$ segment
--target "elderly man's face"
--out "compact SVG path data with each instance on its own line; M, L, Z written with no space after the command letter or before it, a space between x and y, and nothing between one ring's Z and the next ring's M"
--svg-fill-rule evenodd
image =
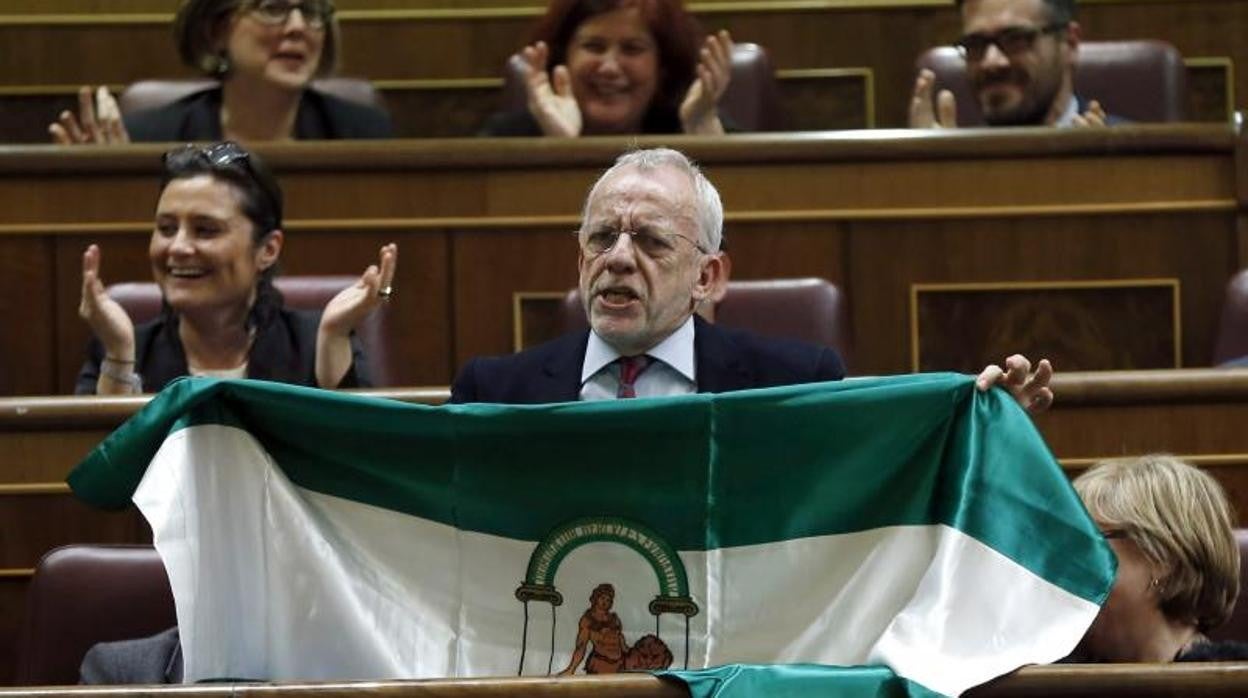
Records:
M706 246L698 231L693 184L685 173L667 166L644 171L632 167L619 170L602 183L589 203L586 220L580 233L579 288L593 330L623 355L636 355L651 349L681 325L695 309L697 303L707 298L717 282L719 259L697 249ZM621 234L607 249L599 251L611 235L622 232L637 233L637 237Z
M1053 27L1044 0L966 0L962 8L964 41L971 44L966 56L968 76L986 122L993 125L1040 125L1047 122L1059 96L1070 83L1078 41L1077 26L1073 23L1064 27Z

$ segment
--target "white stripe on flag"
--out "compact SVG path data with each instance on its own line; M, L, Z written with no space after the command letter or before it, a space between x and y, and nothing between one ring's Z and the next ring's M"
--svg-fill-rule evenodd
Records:
M525 675L543 675L566 667L592 588L606 581L615 587L614 607L629 643L657 628L646 606L658 591L653 570L631 549L610 542L578 547L561 565L556 582L565 602L559 607L530 601L527 634L523 606L514 596L536 542L468 532L396 512L294 487L249 433L232 427L205 425L175 431L160 448L134 498L150 523L173 585L185 652L186 680L225 677L284 679L407 678L516 675L523 644ZM902 675L941 693L955 694L1031 660L1062 657L1098 611L1096 606L1065 592L958 530L942 526L898 526L717 550L680 552L700 612L689 620L689 669L736 662L887 663ZM683 616L661 615L658 630L681 669L685 662Z

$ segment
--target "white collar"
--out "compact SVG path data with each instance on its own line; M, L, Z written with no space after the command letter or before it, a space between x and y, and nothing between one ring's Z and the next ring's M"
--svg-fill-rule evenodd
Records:
M696 383L694 351L694 321L691 315L683 324L657 345L644 352L652 358L661 361L692 382ZM620 353L591 329L589 337L582 369L581 382L583 384L600 371L620 357Z
M1072 127L1075 117L1079 115L1079 105L1078 101L1072 93L1068 100L1067 108L1064 111L1054 122L1054 127L1063 128Z

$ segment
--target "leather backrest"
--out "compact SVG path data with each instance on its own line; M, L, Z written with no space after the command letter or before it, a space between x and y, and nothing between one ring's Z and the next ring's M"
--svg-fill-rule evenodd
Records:
M715 308L715 322L724 326L745 329L767 336L795 339L836 349L846 363L851 342L848 319L848 303L843 293L834 284L819 278L730 281L723 299ZM572 288L565 297L561 309L564 331L587 329L588 324L578 290Z
M783 129L784 122L774 70L766 50L757 44L737 43L733 47L731 79L720 101L720 113L736 127L744 131L773 131ZM512 55L505 66L502 105L503 110L521 110L526 108L527 100L524 87L524 61L518 53Z
M1075 93L1083 99L1099 101L1109 114L1138 122L1175 122L1184 120L1186 100L1186 69L1178 50L1164 42L1153 40L1082 42L1079 46L1074 81ZM959 126L981 126L984 121L967 79L965 61L953 46L930 48L918 58L917 67L931 69L936 75L936 90L950 89L956 98Z
M389 350L392 345L391 312L385 307L367 317L357 330L368 364L370 378L375 387L395 387L397 372ZM302 310L321 310L341 290L358 281L359 277L342 275L311 276L277 276L275 286L284 295L286 307ZM136 324L150 321L159 315L161 308L160 288L153 282L116 283L108 287L108 294L119 303Z
M1248 270L1243 270L1233 276L1227 284L1220 323L1214 349L1212 363L1216 365L1248 356Z
M94 545L71 545L51 550L39 563L27 591L25 615L18 642L16 684L21 685L66 685L78 683L80 664L87 650L96 643L150 636L175 625L177 621L171 590L162 561L152 546Z
M119 107L122 113L127 114L162 107L197 92L215 87L218 82L205 78L181 79L143 80L132 83L124 89L118 99ZM384 109L383 100L370 81L359 78L333 77L313 81L310 88L355 103Z

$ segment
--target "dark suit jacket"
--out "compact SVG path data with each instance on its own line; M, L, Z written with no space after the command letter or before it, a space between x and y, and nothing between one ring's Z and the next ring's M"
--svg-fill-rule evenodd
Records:
M697 392L717 393L745 389L838 380L845 376L843 362L834 350L791 340L765 338L746 331L712 325L695 316L695 337L694 344ZM569 402L579 400L581 372L588 340L589 330L569 334L547 343L513 355L472 359L464 366L452 387L451 402L532 403Z
M222 90L218 87L195 92L166 106L125 115L124 123L131 140L135 142L214 141L222 140L220 117ZM296 117L295 138L301 140L391 138L393 134L389 115L383 110L351 102L308 88L304 92Z
M178 627L175 626L154 636L133 640L99 643L90 648L82 661L80 669L80 683L98 685L183 683L183 668Z

